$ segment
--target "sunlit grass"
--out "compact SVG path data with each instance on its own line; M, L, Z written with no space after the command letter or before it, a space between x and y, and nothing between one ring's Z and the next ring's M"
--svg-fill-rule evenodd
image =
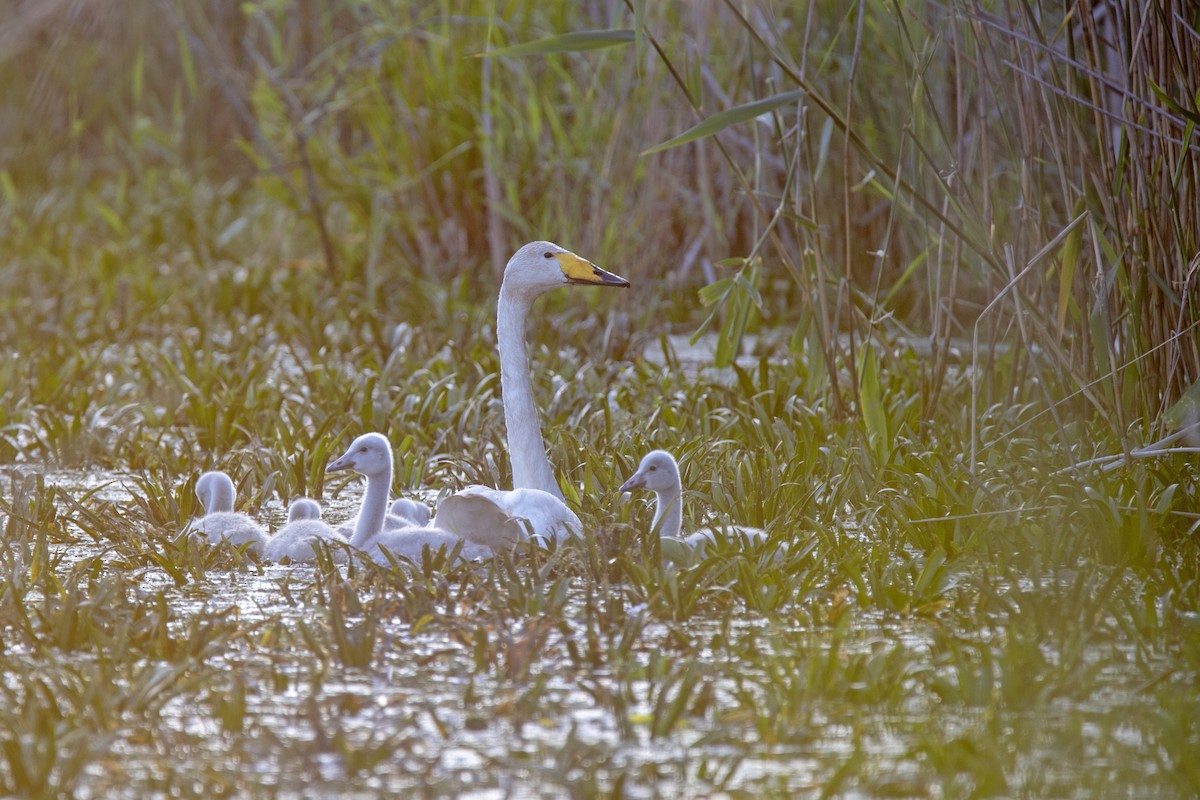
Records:
M438 347L429 328L371 370L282 369L270 379L270 391L237 389L219 409L229 423L209 428L146 416L103 435L148 450L169 438L183 449L149 469L107 472L128 494L120 501L14 474L4 495L3 660L12 674L4 720L14 735L1 775L10 791L113 787L111 772L68 769L59 759L106 765L113 747L135 754L133 781L151 787L161 751L137 731L148 728L200 759L268 760L280 772L252 776L236 768L211 777L214 787L287 786L302 753L332 755L326 788L372 776L401 789L433 776L445 786L475 786L436 755L464 747L507 769L551 753L599 788L647 780L643 769L692 787L747 787L783 795L818 783L875 792L1044 791L1124 785L1183 795L1193 786L1184 755L1190 733L1177 706L1195 705L1197 584L1188 521L1168 513L1193 492L1188 464L1165 462L1088 482L1054 471L1053 434L1036 426L989 448L984 468L969 476L949 445L963 436L954 414L923 434L899 436L884 455L869 446L865 429L798 400L793 368L773 363L724 385L642 362L610 363L586 348L539 354L551 455L578 494L589 541L452 567L445 553L416 564L268 568L227 549L197 548L178 533L197 509L191 486L203 467L232 468L250 505L318 490L312 461L353 433L386 420L411 471L397 482L413 488L471 480L506 480L489 330L481 330L454 351ZM684 466L690 524L725 518L764 526L790 545L782 561L766 549L715 548L702 559L671 560L648 533L650 506L614 492L647 447L675 446ZM199 357L231 374L193 366L195 377L180 383L180 366L164 359L112 363L113 381L184 394L189 383L244 388L282 353L267 337ZM323 343L293 340L287 352L317 351L353 359L360 345L332 337ZM94 679L120 686L101 708L81 687ZM625 767L600 765L621 747L646 748ZM504 741L502 730L544 727L548 736ZM285 414L289 430L255 431L261 420ZM729 748L765 769L739 773ZM58 729L51 733L41 704L54 697ZM195 726L223 732L219 741L180 732ZM348 399L375 386L372 408ZM586 710L568 688L577 685L597 711ZM394 754L432 737L400 763ZM1063 761L1047 755L1062 748L1079 754ZM1095 751L1111 766L1094 775ZM61 453L47 437L46 460Z
M66 21L53 64L75 64L80 74L37 72L38 87L76 97L90 112L63 130L52 115L0 174L0 345L0 661L0 794L133 796L180 791L220 795L539 791L576 796L1194 796L1200 789L1200 551L1196 543L1200 480L1194 454L1141 460L1108 472L1071 470L1076 462L1136 445L1173 420L1161 406L1184 391L1192 307L1178 304L1189 234L1191 151L1171 152L1169 124L1100 178L1086 172L1121 125L1082 137L1078 106L1056 106L1039 139L1011 127L1047 101L1026 83L982 93L983 68L1030 39L1023 17L985 26L1000 43L975 40L978 18L946 19L933 7L872 8L860 31L839 4L764 6L739 19L732 4L615 7L523 6L502 20L485 4L345 2L303 19L286 4L241 4L237 26L196 6L159 4L164 17L113 17L76 50ZM288 500L306 494L350 508L356 485L326 481L323 465L355 434L383 430L396 448L396 492L440 494L470 483L508 484L494 329L497 251L538 235L556 239L635 281L625 297L572 289L541 300L530 332L536 391L552 462L589 533L582 542L508 552L485 564L459 564L445 551L411 561L279 567L180 535L199 510L193 484L210 467L234 474L241 507L276 525ZM766 545L716 547L698 557L649 536L651 505L616 492L645 452L661 446L681 459L687 528L732 521L769 530ZM806 56L810 104L650 158L637 155L712 112L787 88L798 55ZM645 38L610 52L482 61L474 52L569 30L638 25ZM669 346L667 333L692 333L711 313L718 361L731 356L742 328L761 334L755 351L719 370ZM231 34L254 67L229 79L203 47ZM241 150L210 98L245 102ZM28 58L0 62L0 81L27 94ZM818 98L855 98L843 128L820 110ZM1008 274L1052 241L1052 252L1010 292ZM1154 349L1183 328L1174 363ZM137 39L123 26L158 25L166 35ZM965 352L976 320L990 349ZM1170 163L1178 195L1157 189ZM1064 91L1096 77L1072 72Z
M386 428L398 445L398 490L508 480L490 327L413 328L398 346L337 318L305 335L289 303L248 318L183 284L164 284L183 319L207 314L206 328L150 327L143 334L195 343L187 355L165 356L125 333L125 358L106 359L100 390L80 371L56 395L10 405L31 433L3 492L3 661L14 681L6 685L4 788L24 792L114 787L111 752L133 753L132 785L154 787L166 740L204 760L244 764L210 776L213 787L287 786L306 754L334 759L320 785L331 788L372 776L398 789L432 778L447 787L477 786L438 756L465 747L504 769L551 757L602 791L655 778L712 791L738 786L780 796L820 784L872 792L1061 792L1069 785L1096 792L1116 784L1185 796L1195 784L1186 757L1200 652L1192 644L1199 605L1191 521L1172 512L1195 507L1194 468L1180 457L1084 480L1059 469L1068 462L1046 423L1003 436L1030 416L1026 409L992 409L980 425L988 444L973 476L963 465L965 385L944 395L948 411L921 427L903 417L911 387L899 381L883 389L895 436L882 451L856 419L838 419L806 391L793 363L767 361L718 383L676 363L660 368L590 337L607 326L612 311L548 310L556 330L536 333L535 359L550 451L592 535L586 543L452 567L444 553L417 564L269 568L226 548L198 548L178 534L198 509L191 487L203 468L229 468L250 508L331 490L320 469L347 437L369 428ZM701 559L669 559L648 532L651 507L615 491L648 447L673 447L683 464L689 526L724 519L764 526L789 545L788 555L718 547ZM36 477L38 461L94 471L124 488L125 500ZM487 318L473 299L446 294L446 317ZM120 687L100 705L83 687L95 679ZM638 752L622 767L601 765L624 747ZM16 339L33 360L56 349ZM180 732L196 728L222 732L219 740ZM275 764L278 772L247 773L252 763ZM504 738L531 725L547 734ZM1096 774L1092 752L1111 765ZM91 414L107 425L74 425Z

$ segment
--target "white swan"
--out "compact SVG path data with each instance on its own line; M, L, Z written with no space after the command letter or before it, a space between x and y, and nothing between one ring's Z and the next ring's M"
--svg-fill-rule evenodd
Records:
M188 530L191 535L202 538L214 545L226 540L235 547L248 545L247 549L257 556L261 555L267 539L266 531L248 515L233 511L235 499L235 487L229 476L222 471L210 471L201 475L195 486L195 492L205 510L205 515L189 524Z
M335 472L352 470L367 477L367 487L349 545L365 552L376 563L387 565L391 563L384 551L420 562L424 547L434 551L444 547L449 551L463 539L448 531L433 527L410 526L398 528L386 528L384 524L387 512L393 466L391 446L386 437L377 433L367 433L355 439L346 453L328 466L325 472ZM491 548L469 541L464 543L459 555L461 559L473 560L492 556Z
M321 520L321 509L317 501L307 498L298 498L290 504L287 524L270 537L263 551L263 557L269 561L310 562L316 559L314 543L318 540L322 540L333 546L332 554L334 562L343 563L347 560L345 549L337 546L346 544L345 537Z
M656 450L649 453L642 459L636 472L619 488L618 492L627 492L637 489L653 491L656 495L656 508L651 530L657 530L664 541L678 541L688 550L702 556L707 548L722 540L737 536L743 546L764 542L768 534L762 529L738 525L730 525L704 528L686 536L681 536L682 522L682 485L677 462L671 454L662 450ZM783 553L776 552L777 559Z
M502 397L508 449L511 458L514 489L509 491L473 485L441 501L433 524L474 541L494 547L509 545L526 534L551 539L582 535L582 526L577 516L566 506L546 453L533 392L526 349L526 321L534 300L545 292L567 285L630 286L627 280L601 269L556 244L539 240L522 246L506 264L497 306L497 333Z

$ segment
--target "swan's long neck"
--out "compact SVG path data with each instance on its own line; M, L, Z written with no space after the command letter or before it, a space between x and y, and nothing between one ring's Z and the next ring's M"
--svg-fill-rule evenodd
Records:
M682 493L680 484L676 483L672 488L656 491L656 511L651 530L657 530L660 536L666 538L679 538L682 524Z
M562 500L562 495L547 457L534 398L526 349L525 332L526 320L533 298L522 293L511 291L502 283L498 305L497 331L502 393L508 448L512 465L514 488L529 488L543 490Z
M384 471L367 476L367 485L353 535L349 544L363 550L369 542L381 532L388 506L392 474L390 464Z
M206 496L201 498L206 514L233 512L235 501L235 489L230 479L226 478L225 480L217 479L212 481L207 488Z

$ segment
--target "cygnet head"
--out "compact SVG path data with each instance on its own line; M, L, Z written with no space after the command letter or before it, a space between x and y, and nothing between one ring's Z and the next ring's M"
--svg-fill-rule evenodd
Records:
M405 520L419 527L427 526L431 517L431 508L424 503L405 498L398 498L390 505L389 515Z
M202 474L197 481L195 487L195 492L204 508L206 514L232 512L235 496L235 487L230 477L222 471L211 471Z
M304 520L319 520L321 517L321 509L319 503L311 498L296 498L290 505L288 513L288 523Z
M585 259L553 243L545 241L534 241L523 246L509 259L504 272L503 285L506 290L536 295L562 286L575 284L623 287L630 286L629 282L619 276L601 269Z
M392 451L388 439L380 433L367 433L355 439L345 454L326 467L326 473L352 470L366 476L390 473L392 466Z
M618 490L624 492L641 489L657 492L680 488L680 478L677 463L670 453L660 450L655 450L646 455L641 461L637 471Z

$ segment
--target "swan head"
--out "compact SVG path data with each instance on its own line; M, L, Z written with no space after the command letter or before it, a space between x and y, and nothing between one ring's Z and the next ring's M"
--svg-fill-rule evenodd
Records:
M235 495L235 487L230 477L222 471L210 471L202 474L197 481L195 487L195 492L207 514L233 511L233 506Z
M503 287L536 295L565 285L590 285L624 287L631 286L627 280L600 268L583 258L553 243L545 241L534 241L523 246L511 257L504 270Z
M356 438L345 453L326 467L326 473L345 471L353 471L367 476L389 472L392 468L392 451L387 438L380 433L368 433Z
M680 488L680 477L677 463L671 454L661 450L656 450L649 453L642 459L636 472L618 490L624 492L641 489L657 492Z
M298 498L290 504L287 518L289 523L301 520L319 520L321 517L321 509L318 502L309 498Z

